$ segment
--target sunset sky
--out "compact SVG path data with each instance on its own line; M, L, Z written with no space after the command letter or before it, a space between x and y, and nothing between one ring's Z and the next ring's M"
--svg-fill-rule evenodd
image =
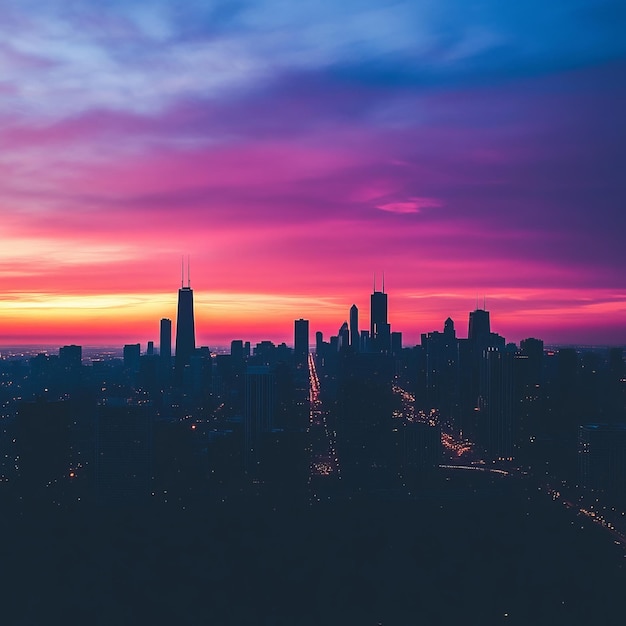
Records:
M292 341L294 318L308 317L313 331L336 334L353 302L360 308L361 328L369 327L369 300L374 274L384 272L392 329L403 331L405 345L418 344L420 333L440 329L450 315L461 337L467 336L467 315L485 295L494 330L515 341L534 335L549 343L626 344L626 4L618 0L433 1L136 1L1 0L0 7L0 344L42 343L91 345L156 340L160 317L175 319L181 255L190 255L198 344L217 346L234 339Z

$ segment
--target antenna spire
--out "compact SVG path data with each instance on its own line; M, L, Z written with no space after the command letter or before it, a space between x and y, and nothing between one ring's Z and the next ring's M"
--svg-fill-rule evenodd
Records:
M188 261L187 272L188 284L188 288L190 288L190 255L188 255Z
M384 280L384 271L382 274L382 293L386 292L385 291Z
M181 255L181 288L185 287L184 286L184 255Z
M373 291L376 292L376 274L374 271L373 278Z
M484 294L483 299L483 310L486 310L486 297Z

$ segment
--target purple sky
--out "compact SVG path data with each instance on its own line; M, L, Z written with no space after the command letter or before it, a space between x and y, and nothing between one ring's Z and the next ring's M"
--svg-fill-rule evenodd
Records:
M355 301L365 328L373 273L385 271L393 330L403 330L406 344L417 343L420 333L440 328L450 314L465 337L468 312L485 294L495 330L516 341L533 334L549 342L626 343L626 121L626 8L623 3L572 0L548 2L373 2L85 2L4 0L0 12L0 342L50 341L90 343L155 339L159 317L175 317L180 254L191 254L199 340L212 346L235 338L291 340L293 318L309 317L312 329L335 334Z

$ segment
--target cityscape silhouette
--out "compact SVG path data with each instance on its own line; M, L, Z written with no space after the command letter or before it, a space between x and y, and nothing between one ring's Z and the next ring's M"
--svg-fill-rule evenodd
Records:
M3 0L0 11L0 626L156 624L238 626L623 625L626 581L626 210L626 12L616 0L497 2L345 0L338 2L119 0Z
M467 338L458 338L452 318L408 348L388 322L394 295L374 289L370 297L369 330L359 329L356 304L328 342L318 330L312 347L309 319L294 320L292 345L233 340L229 351L195 345L193 290L185 280L178 293L175 355L172 351L172 321L154 319L161 341L84 352L79 344L46 351L6 348L0 359L2 470L0 485L9 562L33 572L44 552L46 565L24 589L18 575L8 581L14 600L6 606L12 624L65 612L85 618L98 604L104 620L164 619L231 623L410 622L413 617L449 624L469 613L481 622L544 623L616 615L626 549L626 377L622 348L546 348L539 338L526 338L517 346L491 330L491 312L480 307L468 313ZM37 604L26 602L32 584L43 590ZM589 568L601 568L605 576L589 580ZM56 567L72 591L54 581ZM456 600L442 612L441 603L453 595Z

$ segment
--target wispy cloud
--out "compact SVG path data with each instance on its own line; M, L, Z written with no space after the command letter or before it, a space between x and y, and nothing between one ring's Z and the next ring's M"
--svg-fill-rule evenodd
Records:
M389 202L377 205L377 208L386 212L405 214L420 213L423 209L436 208L443 206L442 202L436 198L420 197L412 197L402 201Z

